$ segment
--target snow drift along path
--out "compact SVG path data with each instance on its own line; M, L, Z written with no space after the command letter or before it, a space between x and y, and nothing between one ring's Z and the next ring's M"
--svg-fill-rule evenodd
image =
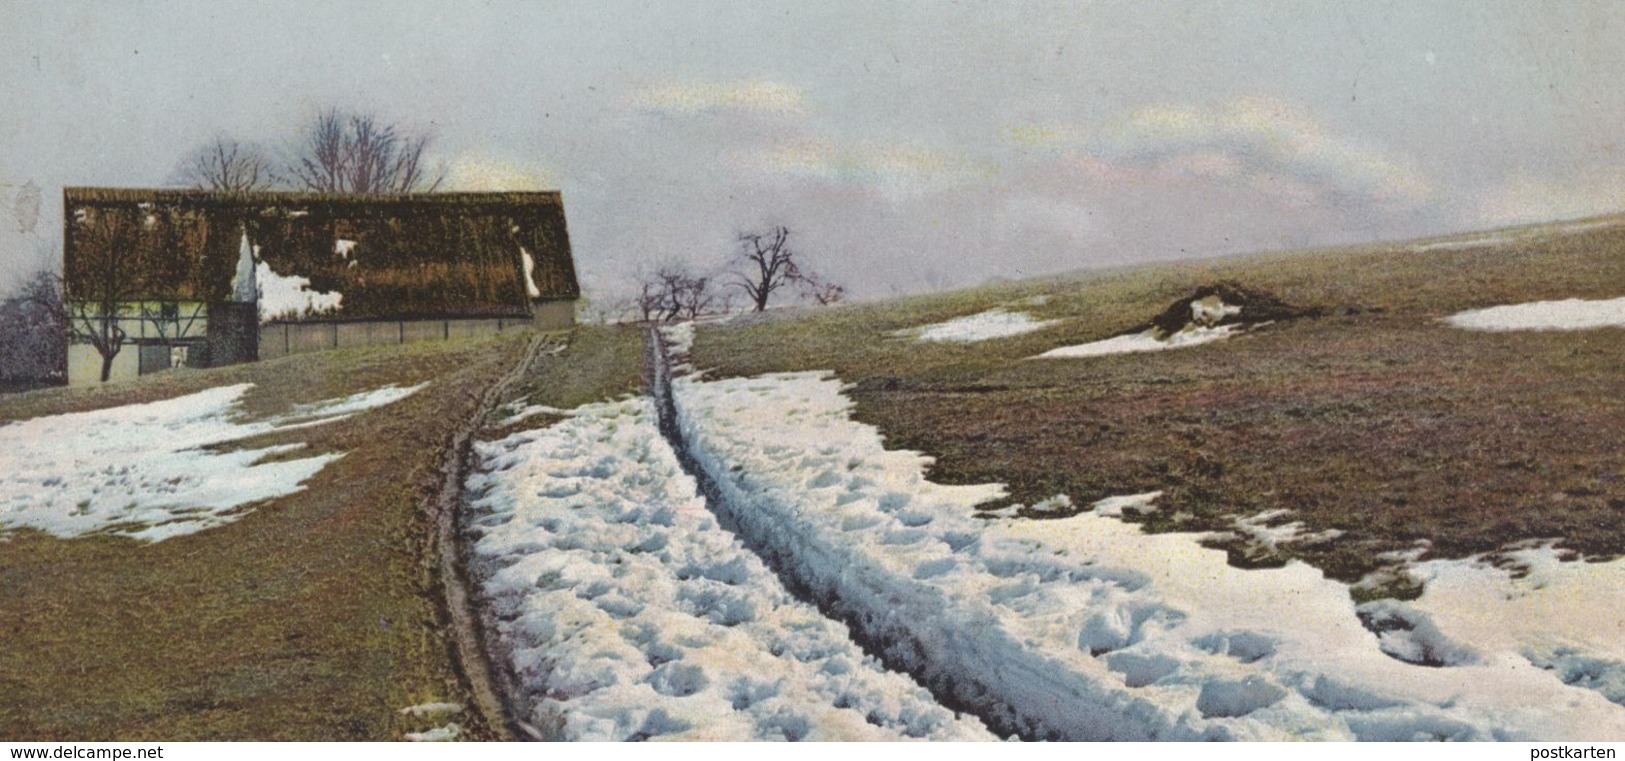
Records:
M28 419L0 426L0 537L6 528L34 528L64 539L101 531L153 542L218 526L243 517L239 506L292 493L340 454L325 454L267 462L262 460L302 448L297 444L220 452L212 447L264 434L332 422L403 398L423 388L390 386L296 408L287 414L262 421L239 421L238 402L252 385L240 383L155 402Z
M985 706L984 719L1029 737L1080 739L1625 739L1625 709L1504 647L1485 647L1476 656L1435 669L1398 661L1362 625L1346 588L1299 562L1274 570L1238 570L1189 535L1143 535L1136 526L1095 512L1050 522L972 518L974 506L1003 494L1001 485L945 486L925 480L926 456L887 449L875 428L852 421L840 381L815 371L705 382L689 377L671 381L684 442L722 493L718 505L738 531L870 642L890 643L882 658L967 705ZM1424 610L1404 611L1413 643L1433 634ZM1152 494L1101 506L1120 510L1124 501L1150 502Z
M657 739L794 740L995 739L974 720L957 718L906 676L887 672L853 643L845 627L791 597L769 569L716 521L659 431L652 400L630 399L577 407L560 423L476 445L480 466L468 480L472 569L490 603L499 647L529 700L528 721L550 739L591 740Z

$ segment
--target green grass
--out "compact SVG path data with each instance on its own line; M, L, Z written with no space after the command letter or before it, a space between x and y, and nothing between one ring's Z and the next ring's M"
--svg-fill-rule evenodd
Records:
M1523 540L1552 538L1589 556L1612 556L1625 549L1625 458L1616 442L1625 419L1625 330L1494 334L1455 330L1438 319L1462 309L1536 300L1625 297L1625 227L1561 235L1539 228L1519 230L1512 243L1418 253L1401 244L1270 254L1084 273L886 302L758 317L699 330L693 359L715 377L827 367L852 384L857 418L879 427L890 445L936 455L932 478L949 483L1004 481L1023 504L1065 492L1080 506L1109 495L1164 489L1161 509L1145 519L1147 530L1225 531L1238 518L1286 508L1311 531L1345 531L1339 540L1267 553L1243 541L1221 542L1237 565L1276 565L1296 557L1350 583L1388 564L1376 555L1431 541L1435 558L1491 552ZM1062 360L1027 360L1050 348L1107 338L1142 324L1193 289L1222 279L1265 290L1293 305L1324 310L1324 316L1278 323L1221 343L1159 353ZM1049 300L1026 308L1035 318L1066 321L1033 334L971 344L927 344L888 333L1040 296Z
M593 402L611 399L641 391L642 329L636 326L620 325L584 325L575 329L568 348L561 355L541 357L510 390L512 398L526 398L528 402L567 409Z
M235 523L150 545L104 535L60 540L37 532L18 532L0 546L0 737L7 739L140 740L144 739L389 740L439 723L399 715L397 709L434 699L466 703L438 622L424 503L439 486L439 463L456 425L472 416L482 391L518 361L528 336L512 335L481 342L431 343L322 352L215 370L170 372L126 384L30 392L0 400L0 420L155 400L229 383L254 382L243 403L252 416L275 414L288 407L395 383L434 383L394 405L298 432L313 450L346 452L312 479L303 491L262 503ZM488 735L471 710L455 717L475 738Z

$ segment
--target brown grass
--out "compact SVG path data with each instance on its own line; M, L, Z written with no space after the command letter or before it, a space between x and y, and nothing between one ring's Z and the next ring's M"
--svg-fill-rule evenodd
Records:
M244 404L254 416L391 383L436 382L394 405L303 432L313 449L345 451L296 494L257 505L236 523L151 545L103 536L64 540L25 531L0 544L0 735L8 739L140 740L145 739L386 740L431 727L429 720L400 716L397 709L429 700L465 702L439 629L426 550L429 534L420 507L438 484L437 466L455 424L471 415L482 390L518 360L525 335L478 342L333 351L216 370L177 372L103 388L36 391L0 401L0 420L164 398L226 383L255 382ZM471 710L455 718L478 738L484 731Z
M1271 565L1297 557L1350 582L1386 565L1375 555L1427 540L1435 556L1464 557L1527 540L1552 538L1591 557L1625 552L1625 459L1615 435L1625 426L1625 330L1491 334L1452 329L1437 319L1465 308L1547 299L1625 296L1625 227L1567 235L1528 231L1514 244L1417 254L1401 246L1277 254L1120 270L992 286L963 292L747 321L699 331L694 362L723 376L829 367L854 385L858 419L878 425L890 444L938 456L932 478L951 483L1002 481L1024 504L1063 492L1081 506L1105 496L1161 489L1167 493L1146 523L1148 530L1229 530L1234 519L1284 507L1311 530L1341 529L1343 538L1269 554L1240 541L1223 543L1239 565ZM1050 348L1104 338L1141 325L1194 288L1222 279L1265 290L1295 306L1324 310L1321 317L1282 322L1222 343L1166 352L1070 360L1026 360ZM1065 323L1024 336L965 345L919 343L886 333L1040 295L1051 298L1029 312Z
M575 330L568 351L552 359L543 357L513 389L515 396L525 396L531 402L567 409L588 403L610 399L641 391L642 329L631 325L581 326Z

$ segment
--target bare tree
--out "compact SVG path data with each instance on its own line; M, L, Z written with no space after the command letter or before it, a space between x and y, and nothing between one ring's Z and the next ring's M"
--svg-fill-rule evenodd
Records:
M753 310L759 312L765 310L773 294L793 285L802 298L809 298L821 305L831 305L845 300L845 286L824 279L803 266L800 254L787 246L791 231L783 226L776 226L766 233L743 233L738 236L743 272L734 272L735 279L731 284L744 290L751 302Z
M270 162L263 150L256 145L240 142L218 134L211 142L197 149L186 159L180 173L186 183L201 189L229 192L247 192L268 189L275 184Z
M67 300L66 321L70 334L91 344L102 358L101 382L109 380L114 360L123 347L127 334L120 323L120 309L137 295L141 286L138 246L139 230L128 215L80 211L73 224L85 227L73 250L74 255L65 276L73 291L64 295Z
M773 294L786 286L796 282L800 275L795 252L786 245L791 233L787 227L776 226L766 233L746 232L737 236L740 247L739 256L744 259L744 272L736 274L737 280L732 284L743 289L751 300L753 310L759 312L765 310Z
M682 280L676 294L679 318L692 320L712 313L718 302L718 295L713 286L711 277L691 275Z
M639 294L634 298L639 316L642 321L663 321L666 308L667 291L663 289L661 284L658 280L646 278L641 281Z
M303 189L320 192L379 193L433 192L444 181L444 166L428 167L424 156L432 141L431 133L411 134L393 124L384 124L375 115L346 112L333 108L319 113L305 129L290 158L286 169L289 181Z

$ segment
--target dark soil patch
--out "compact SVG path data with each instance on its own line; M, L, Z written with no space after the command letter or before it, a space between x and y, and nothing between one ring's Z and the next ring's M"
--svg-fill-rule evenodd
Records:
M1148 323L1138 327L1131 332L1156 329L1162 337L1178 332L1192 323L1196 304L1215 298L1227 306L1241 308L1238 313L1224 315L1219 319L1205 322L1207 326L1230 325L1253 325L1322 316L1328 312L1326 308L1294 306L1265 290L1231 281L1199 286L1189 294L1175 302Z

